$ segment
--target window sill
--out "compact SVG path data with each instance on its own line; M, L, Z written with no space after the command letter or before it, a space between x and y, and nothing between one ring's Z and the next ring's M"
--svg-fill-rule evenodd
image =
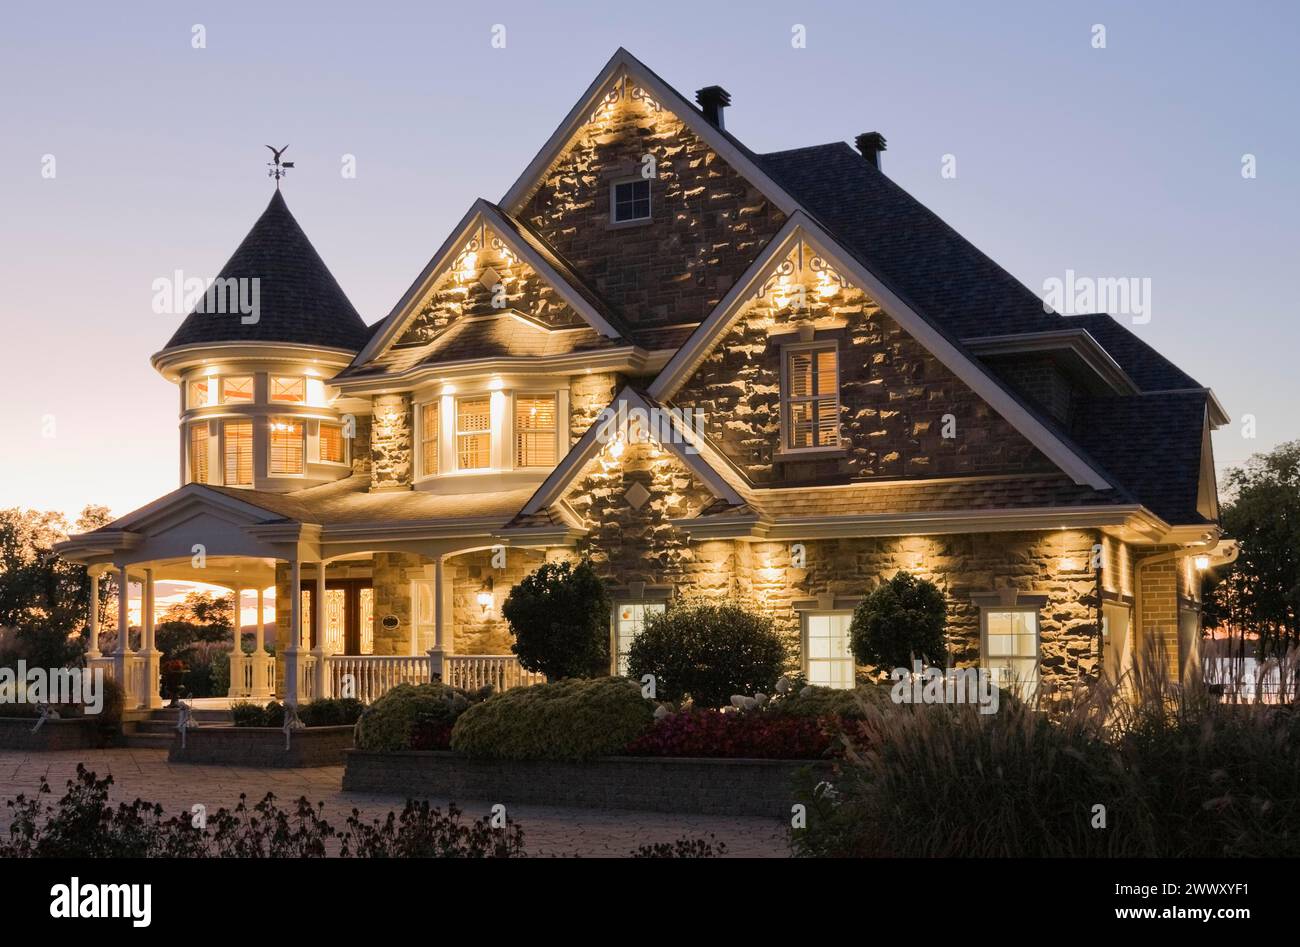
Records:
M848 456L848 449L842 445L837 447L815 448L788 450L779 450L773 454L773 462L788 462L804 460L810 461L831 459Z
M655 222L654 217L640 219L623 221L617 221L611 220L607 222L606 230L620 230L632 228L636 228L650 225Z

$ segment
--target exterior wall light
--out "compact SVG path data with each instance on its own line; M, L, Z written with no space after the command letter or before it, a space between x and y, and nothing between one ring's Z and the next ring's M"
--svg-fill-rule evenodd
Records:
M1210 556L1202 554L1195 557L1194 560L1195 568L1199 571L1204 571L1208 569L1210 565Z
M484 616L488 615L491 611L494 603L493 588L493 579L489 576L485 581L476 596L476 600L481 609Z

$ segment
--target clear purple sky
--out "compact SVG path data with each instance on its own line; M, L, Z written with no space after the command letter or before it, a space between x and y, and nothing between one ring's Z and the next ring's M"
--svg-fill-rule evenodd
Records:
M845 139L876 128L889 138L884 170L1030 287L1065 274L1150 277L1153 319L1135 330L1218 395L1234 418L1257 416L1257 438L1244 439L1238 422L1215 435L1220 468L1300 434L1300 331L1293 301L1299 243L1297 5L1290 3L725 3L659 0L655 3L257 3L7 4L0 16L0 324L3 335L0 504L74 511L92 500L124 513L177 486L177 396L147 364L180 318L151 312L151 282L179 268L191 275L214 276L270 197L264 143L287 144L298 168L285 185L289 204L359 311L370 323L384 316L476 196L499 199L614 50L622 44L685 93L716 83L733 93L727 127L758 152ZM944 154L957 156L957 179L939 176ZM1257 155L1257 179L1240 175L1244 153ZM506 49L491 48L492 25L506 26ZM791 48L792 25L806 27L807 48ZM356 155L357 178L339 174L344 154ZM206 49L191 48L192 25L206 27ZM1092 48L1093 23L1106 26L1106 49ZM56 157L56 178L41 178L46 154Z

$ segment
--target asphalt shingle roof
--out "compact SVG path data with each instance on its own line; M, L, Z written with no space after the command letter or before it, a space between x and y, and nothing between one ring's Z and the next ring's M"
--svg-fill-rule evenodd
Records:
M163 349L194 344L230 342L277 342L305 344L358 351L365 343L371 331L354 308L287 207L281 192L277 190L266 208L220 272L218 279L259 279L259 320L244 325L239 314L190 312Z

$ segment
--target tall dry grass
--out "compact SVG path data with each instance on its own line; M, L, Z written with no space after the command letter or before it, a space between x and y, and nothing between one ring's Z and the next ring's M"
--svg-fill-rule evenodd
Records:
M911 857L986 856L1149 857L1300 856L1300 720L1291 703L1225 705L1205 683L1172 684L1162 653L1150 649L1118 683L1096 682L1075 689L1070 700L1045 707L1005 699L996 714L982 715L969 706L867 706L845 761L830 787L805 787L809 826L792 834L793 849L802 855ZM1294 679L1297 655L1291 654L1282 675Z

